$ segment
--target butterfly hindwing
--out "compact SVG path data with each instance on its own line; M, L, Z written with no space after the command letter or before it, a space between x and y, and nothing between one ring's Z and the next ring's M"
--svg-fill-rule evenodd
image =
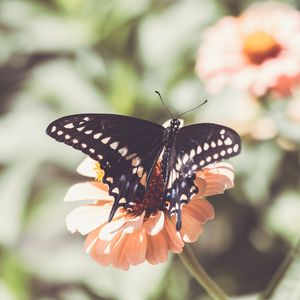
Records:
M110 114L78 114L64 117L53 122L47 127L47 133L55 139L81 151L100 163L101 167L104 171L103 182L108 184L109 188L109 192L115 199L110 218L111 219L119 206L130 207L132 201L137 202L142 199L145 189L145 184L142 184L150 173L163 147L162 143L164 131L163 127L151 122L135 118Z

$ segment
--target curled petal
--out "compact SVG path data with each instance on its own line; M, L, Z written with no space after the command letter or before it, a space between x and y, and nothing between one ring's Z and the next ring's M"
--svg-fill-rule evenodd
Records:
M164 225L164 218L165 220L164 214L162 211L158 211L155 215L151 215L144 223L144 227L149 235L155 235L163 229Z
M200 193L196 196L209 196L224 193L225 190L234 187L234 178L233 167L227 163L222 162L220 163L213 164L206 167L202 170L197 173L196 176L195 182L197 186L202 193ZM203 191L203 183L203 179L206 184L204 193Z
M85 183L79 183L74 185L70 187L66 194L64 198L64 201L80 201L91 200L98 201L104 199L106 200L104 201L113 201L113 197L110 196L105 188L106 188L104 184L99 183L95 182L87 182Z

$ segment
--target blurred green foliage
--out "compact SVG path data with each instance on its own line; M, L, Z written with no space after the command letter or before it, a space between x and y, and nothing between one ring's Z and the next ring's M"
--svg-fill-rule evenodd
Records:
M277 135L267 140L256 140L245 134L242 154L232 161L236 170L236 188L223 195L210 198L216 209L216 219L207 225L205 233L193 247L199 259L214 279L230 294L235 295L258 292L264 289L289 248L298 239L300 230L299 165L300 125L292 122L285 116L290 102L299 95L280 101L270 101L258 107L249 103L247 94L229 90L219 95L208 95L194 73L195 56L204 29L226 14L237 14L253 2L232 0L187 0L183 1L159 0L1 0L0 5L0 173L0 300L89 300L110 299L133 300L184 299L203 300L209 298L190 276L175 256L171 257L168 264L153 266L145 264L125 272L98 265L82 252L83 238L66 232L64 218L75 205L60 203L69 185L82 180L74 170L84 155L51 141L45 134L46 125L62 115L85 112L113 112L141 117L162 123L168 118L153 90L160 90L173 112L182 112L206 98L210 101L202 110L186 116L186 122L204 121L233 124L234 129L242 131L240 124L251 124L261 116L270 116L278 129ZM299 6L298 1L288 1L291 5Z

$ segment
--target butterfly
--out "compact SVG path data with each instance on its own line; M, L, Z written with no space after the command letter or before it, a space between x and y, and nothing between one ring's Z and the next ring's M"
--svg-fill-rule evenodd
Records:
M195 173L209 164L232 157L240 153L241 147L241 141L239 136L233 129L213 123L202 123L181 127L179 119L173 117L169 125L165 127L149 121L127 116L112 114L99 114L90 113L86 114L78 114L66 116L56 120L47 127L46 132L49 136L74 148L81 151L99 163L104 172L103 181L109 188L109 194L115 198L109 217L110 222L118 208L123 207L130 210L136 205L142 202L148 189L153 171L159 160L162 173L162 202L158 208L162 210L166 209L169 215L176 215L176 229L181 230L181 209L198 190L194 183Z

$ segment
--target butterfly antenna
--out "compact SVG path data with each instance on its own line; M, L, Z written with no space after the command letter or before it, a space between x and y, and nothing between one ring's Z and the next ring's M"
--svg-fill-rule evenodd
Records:
M177 118L177 119L185 114L193 111L200 107L208 102L208 100L205 100L204 102L192 109L185 112L184 112L175 118Z
M162 104L167 111L170 115L172 118L173 120L174 118L174 117L166 106L162 98L160 93L157 91L155 91L156 95L157 93L159 97L162 103Z

